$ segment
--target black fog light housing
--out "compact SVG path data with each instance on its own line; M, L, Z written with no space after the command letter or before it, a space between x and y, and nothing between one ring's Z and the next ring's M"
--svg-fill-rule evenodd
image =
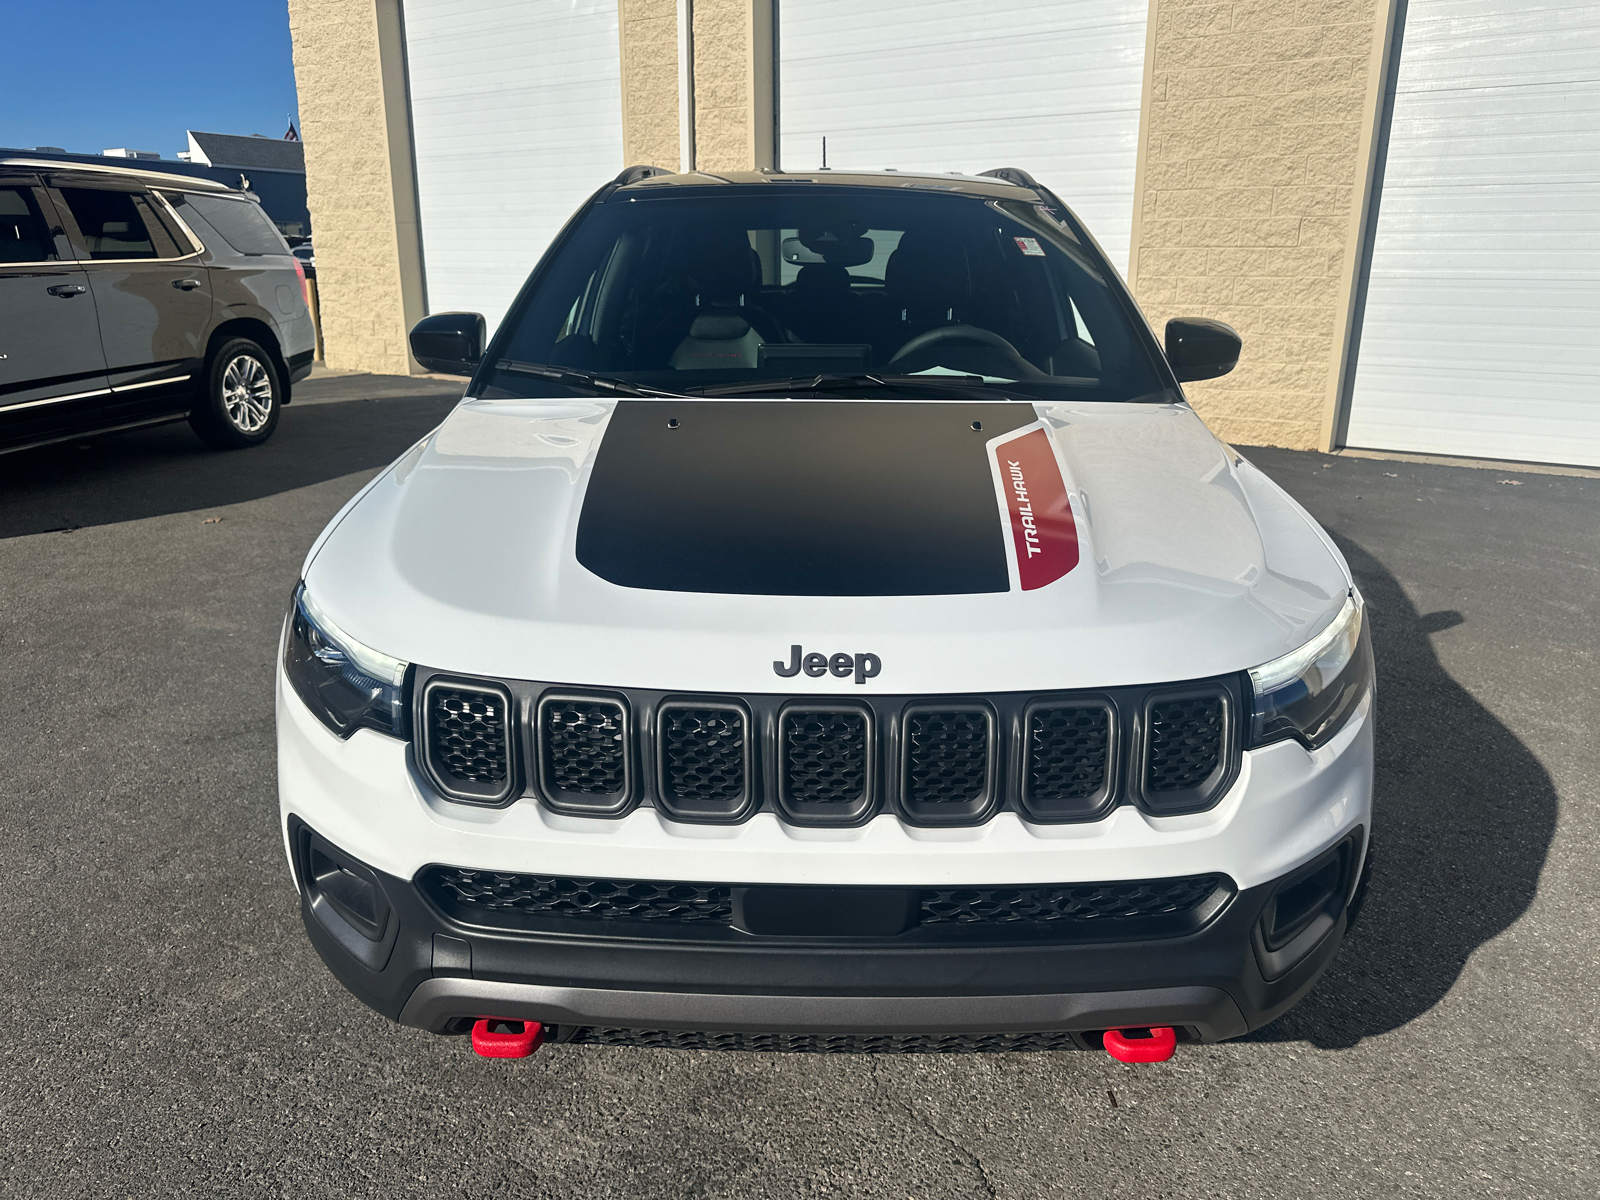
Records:
M1359 831L1280 880L1265 905L1256 926L1253 939L1263 975L1269 981L1280 977L1308 954L1333 930L1348 904L1361 845L1361 835Z
M399 924L375 871L341 850L297 820L291 819L297 872L312 918L358 961L373 970L381 970L387 962L396 939Z

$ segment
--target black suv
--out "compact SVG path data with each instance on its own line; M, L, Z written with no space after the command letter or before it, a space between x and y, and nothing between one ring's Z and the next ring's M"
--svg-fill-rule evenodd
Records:
M98 433L187 418L200 438L219 449L257 445L272 434L292 384L310 374L314 336L299 264L253 197L213 182L154 172L18 159L0 159L0 452Z

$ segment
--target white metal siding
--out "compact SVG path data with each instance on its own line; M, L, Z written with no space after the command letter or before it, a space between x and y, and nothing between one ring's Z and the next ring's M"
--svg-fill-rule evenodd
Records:
M404 7L411 110L429 311L469 310L485 313L492 331L553 236L585 198L623 167L617 0L406 0Z
M1600 9L1589 0L1410 0L1347 437L1351 446L1427 453L1600 465Z
M810 169L821 165L821 139L826 134L829 167L976 172L1002 166L1022 167L1052 189L1085 221L1117 267L1125 270L1129 252L1148 0L844 0L781 0L779 5L780 161L784 167Z

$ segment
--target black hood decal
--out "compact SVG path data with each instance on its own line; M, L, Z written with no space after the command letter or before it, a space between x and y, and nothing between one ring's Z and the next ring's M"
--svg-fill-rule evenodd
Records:
M619 401L598 451L577 529L576 556L584 567L616 585L660 590L755 595L865 596L963 594L1008 591L1007 551L986 442L1038 419L1028 402L906 403L724 400L720 401Z

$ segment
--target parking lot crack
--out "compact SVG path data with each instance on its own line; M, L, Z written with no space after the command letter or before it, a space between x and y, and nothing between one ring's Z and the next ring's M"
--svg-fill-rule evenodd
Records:
M957 1138L943 1130L928 1117L919 1112L912 1104L901 1099L884 1085L878 1062L873 1062L873 1074L878 1090L890 1106L900 1111L910 1122L931 1134L946 1145L958 1159L977 1173L990 1200L998 1200L999 1193L980 1156Z

